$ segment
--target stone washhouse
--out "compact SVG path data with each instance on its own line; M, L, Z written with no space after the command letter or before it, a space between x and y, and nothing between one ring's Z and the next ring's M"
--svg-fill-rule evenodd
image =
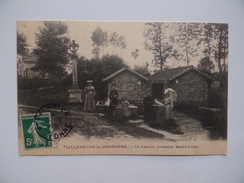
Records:
M162 100L164 96L163 95L164 89L171 88L175 90L177 94L177 100L176 104L182 103L187 104L192 104L203 107L208 105L209 95L210 90L211 86L211 78L206 74L200 71L196 68L192 66L185 67L181 67L168 69L157 72L149 77L148 78L128 68L123 68L102 80L107 83L108 94L114 84L118 91L120 101L123 97L131 103L131 104L140 105L142 104L142 101L145 96L147 91L151 91L153 98L157 99Z

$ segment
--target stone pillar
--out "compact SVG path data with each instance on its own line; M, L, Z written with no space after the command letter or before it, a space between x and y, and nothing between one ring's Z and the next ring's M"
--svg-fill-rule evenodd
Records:
M79 89L78 82L77 64L77 58L75 54L73 54L73 59L72 57L73 65L73 81L72 88L68 91L70 95L69 102L74 103L78 103L82 102L81 98L81 94L82 90Z
M78 85L78 81L77 66L77 60L75 59L73 59L73 81L72 88L74 88L72 89L79 88Z

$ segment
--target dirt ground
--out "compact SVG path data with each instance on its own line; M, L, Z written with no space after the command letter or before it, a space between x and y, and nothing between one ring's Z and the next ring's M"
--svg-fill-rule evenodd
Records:
M210 140L210 131L202 126L201 122L190 117L182 113L175 111L174 116L175 120L171 123L166 126L151 127L153 126L143 122L142 115L135 119L131 119L127 121L121 122L115 121L110 118L98 113L86 113L81 111L69 110L71 114L68 122L72 124L73 128L69 135L70 136L79 136L86 139L94 138L107 140L112 139L128 140L139 139L162 139L174 141L183 140L194 140L198 139L205 140ZM19 114L28 114L35 113L39 109L36 107L23 105L19 105Z

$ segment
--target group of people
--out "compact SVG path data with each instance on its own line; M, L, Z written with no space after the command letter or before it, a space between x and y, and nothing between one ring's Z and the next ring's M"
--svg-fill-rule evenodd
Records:
M122 100L119 104L119 95L118 90L117 90L115 85L113 85L111 90L110 91L108 98L109 108L109 112L112 116L114 118L121 120L128 120L128 119L131 115L131 113L129 107L129 101L126 100L125 97L122 97Z
M160 105L164 105L165 107L165 120L172 119L173 117L173 112L174 102L176 101L177 95L175 91L171 88L168 88L163 91L164 93L164 98L163 100L156 102ZM145 96L143 100L144 108L144 121L149 122L153 121L155 117L155 112L153 108L153 106L155 103L155 101L151 95L151 94L149 90L146 94L146 98Z
M113 118L121 118L128 119L131 115L131 113L129 109L129 102L123 97L121 102L119 104L119 93L115 85L113 85L108 96L108 100L107 103L109 107L109 112ZM84 90L85 94L84 111L87 112L95 112L95 96L96 94L95 89L92 85L92 80L88 80L90 81L87 81L88 85ZM173 106L174 101L176 101L177 96L176 92L172 89L168 88L164 90L164 94L165 98L161 102L165 105L166 111L166 118L169 119L173 117L173 110L174 104ZM150 91L147 91L146 95L143 99L144 109L144 121L149 121L153 120L154 113L154 109L153 106L155 103L155 101L151 95Z
M108 97L109 102L108 103L109 108L109 112L113 118L122 119L128 119L131 114L130 110L129 109L129 102L124 98L122 98L122 100L119 104L119 95L118 91L115 86L116 85L113 85ZM92 85L92 80L89 80L88 82L87 80L88 86L86 86L84 91L85 95L84 108L84 112L95 112L95 96L96 94L95 89Z

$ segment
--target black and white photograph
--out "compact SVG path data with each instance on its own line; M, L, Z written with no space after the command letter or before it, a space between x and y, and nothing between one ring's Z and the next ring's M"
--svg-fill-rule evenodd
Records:
M227 151L227 123L228 79L228 24L216 22L175 22L151 21L147 22L113 21L92 21L18 20L17 25L17 63L18 137L20 155L100 155L104 154L121 155L205 155L218 154L225 155Z

